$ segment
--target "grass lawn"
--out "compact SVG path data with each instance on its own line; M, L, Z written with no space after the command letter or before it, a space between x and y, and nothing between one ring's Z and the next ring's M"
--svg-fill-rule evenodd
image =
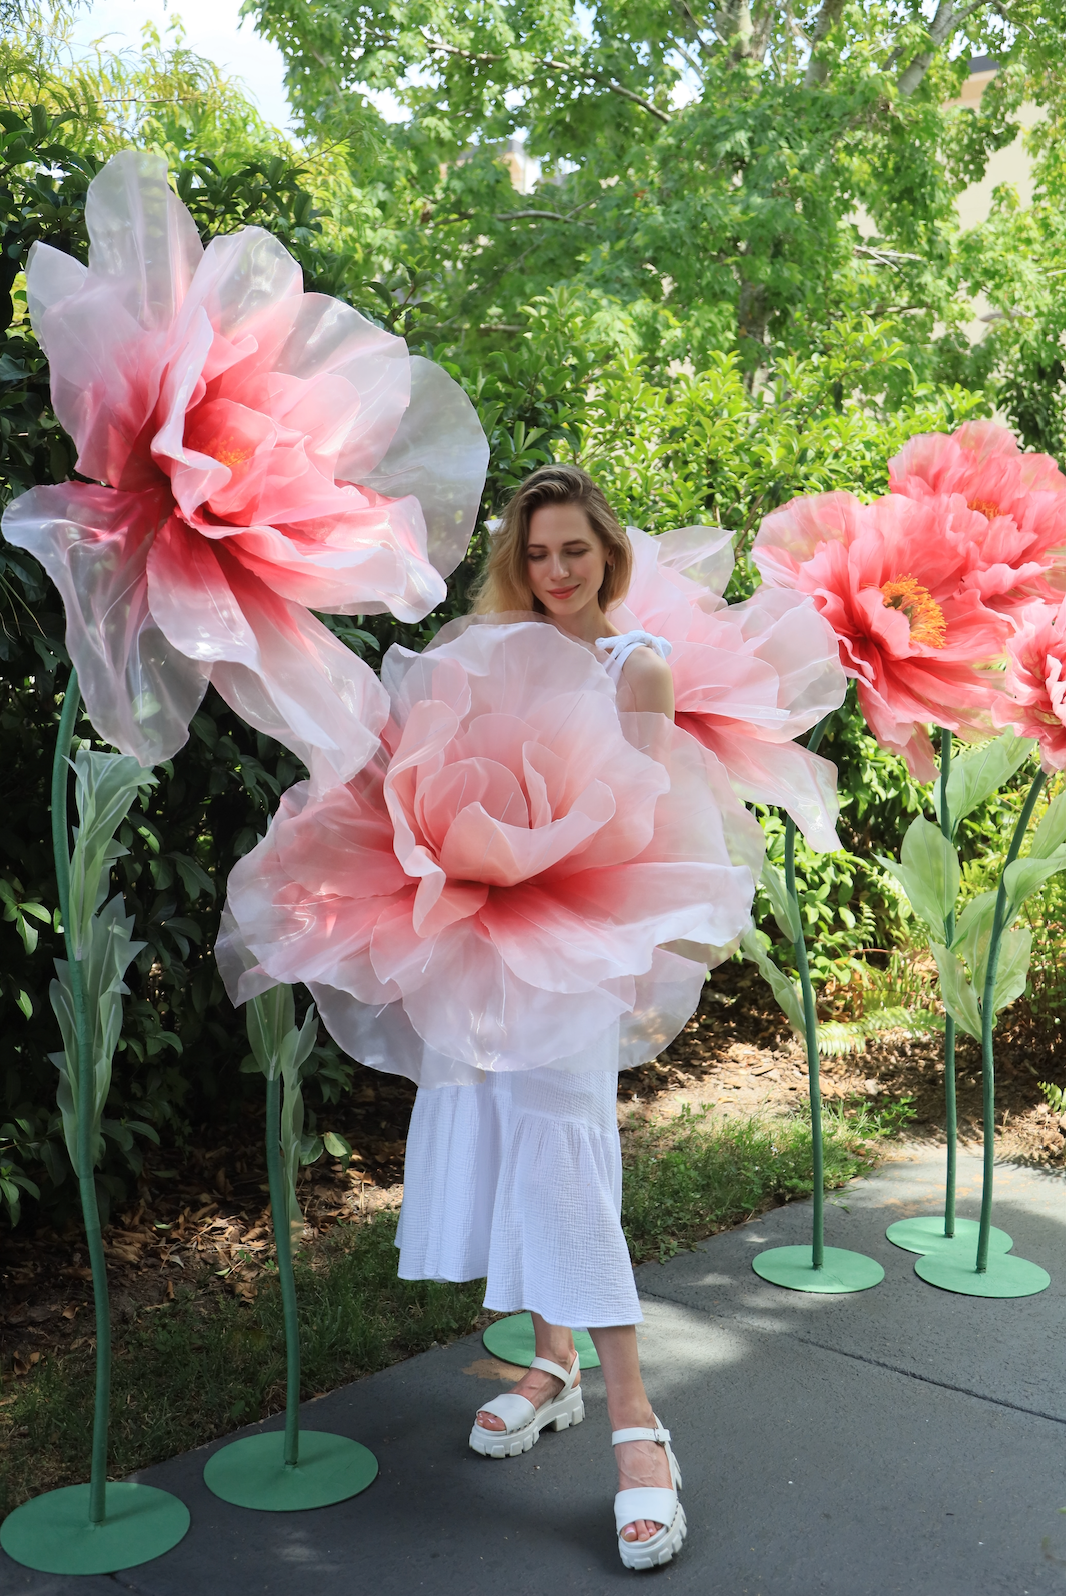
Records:
M277 1277L266 1274L253 1303L186 1285L169 1301L143 1311L129 1324L116 1326L111 1413L110 1473L116 1479L279 1410L284 1404L284 1347ZM634 1261L661 1258L784 1200L811 1194L810 1118L724 1118L687 1111L661 1125L630 1125L624 1135L623 1223ZM396 1279L395 1213L382 1213L357 1223L342 1224L296 1261L302 1349L303 1396L309 1397L475 1330L481 1315L482 1281L458 1285L403 1282ZM44 1489L85 1479L91 1430L93 1358L90 1346L44 1359L29 1375L7 1382L0 1403L0 1515ZM908 1115L906 1104L879 1113L864 1107L826 1111L826 1185L838 1186L876 1162L878 1142L898 1129Z

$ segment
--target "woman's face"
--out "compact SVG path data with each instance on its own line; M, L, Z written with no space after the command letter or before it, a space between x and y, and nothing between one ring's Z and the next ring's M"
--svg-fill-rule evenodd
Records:
M573 618L592 604L599 608L598 597L609 561L605 547L581 508L572 504L552 504L535 509L530 519L527 546L527 571L530 588L549 615Z

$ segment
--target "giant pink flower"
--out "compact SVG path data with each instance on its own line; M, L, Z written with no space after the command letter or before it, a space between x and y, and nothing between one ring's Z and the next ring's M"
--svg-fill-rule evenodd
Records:
M376 677L311 612L391 612L405 620L420 619L446 592L441 577L465 551L483 480L488 448L468 400L439 367L409 358L405 344L333 298L303 293L300 267L271 235L252 227L202 246L191 216L167 185L165 163L150 153L126 151L112 159L90 185L85 212L91 241L88 268L52 248L35 245L26 271L32 323L49 358L55 412L77 445L80 480L34 489L8 508L3 523L7 538L40 558L66 605L68 646L93 723L103 736L147 766L177 750L210 680L244 718L335 778L351 776L373 752L389 706Z
M762 838L703 749L661 715L618 715L612 683L590 649L561 635L549 622L469 625L421 656L393 647L382 670L393 704L383 752L349 783L315 797L305 782L287 792L264 840L233 868L218 963L238 1003L270 983L303 981L310 987L328 1029L346 1051L367 1064L429 1083L477 1079L477 1069L505 1070L570 1062L616 1025L621 1025L623 1066L654 1056L675 1034L697 1005L711 949L732 945L748 925Z
M1066 478L1049 455L1021 452L1013 433L992 421L966 422L952 434L924 434L913 437L889 463L890 491L918 500L960 494L969 508L983 519L972 525L972 572L968 581L979 586L993 607L1011 609L1035 595L1062 592L1066 582Z
M764 586L745 602L727 606L720 596L733 566L728 534L696 527L650 537L635 528L628 529L635 561L628 597L610 617L622 631L636 625L671 642L669 661L674 680L677 722L717 756L740 796L747 801L778 805L792 815L816 849L839 848L835 827L838 810L835 766L793 742L844 701L847 682L839 663L837 637L810 597Z
M1012 725L1020 735L1038 740L1043 770L1049 773L1066 769L1066 599L1058 606L1036 601L1024 607L1015 618L1016 630L1008 642L1007 691L993 708L997 726Z
M843 671L856 679L860 705L870 729L882 745L904 756L918 778L931 781L936 774L927 727L930 722L964 734L986 735L1000 681L986 666L1001 657L1010 622L987 606L978 585L966 581L973 570L969 543L982 534L986 521L957 495L920 500L893 494L866 505L844 491L796 499L764 519L752 555L767 583L809 594L837 635Z

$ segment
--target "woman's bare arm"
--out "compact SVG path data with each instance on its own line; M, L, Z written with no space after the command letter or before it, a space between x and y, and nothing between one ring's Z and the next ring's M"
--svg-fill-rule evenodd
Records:
M674 720L675 705L672 674L667 662L651 648L642 645L632 652L621 669L633 696L636 712L659 712Z

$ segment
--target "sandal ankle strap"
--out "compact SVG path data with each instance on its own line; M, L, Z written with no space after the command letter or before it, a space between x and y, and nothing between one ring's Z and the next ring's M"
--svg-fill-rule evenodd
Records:
M642 1427L635 1427L620 1429L612 1432L611 1442L612 1446L626 1442L642 1440L650 1440L664 1445L671 1440L671 1432L667 1429L658 1426L654 1428Z
M572 1387L579 1370L579 1356L575 1348L574 1360L569 1371L550 1360L535 1355L529 1366L549 1373L563 1382L563 1389L558 1395L567 1394Z

